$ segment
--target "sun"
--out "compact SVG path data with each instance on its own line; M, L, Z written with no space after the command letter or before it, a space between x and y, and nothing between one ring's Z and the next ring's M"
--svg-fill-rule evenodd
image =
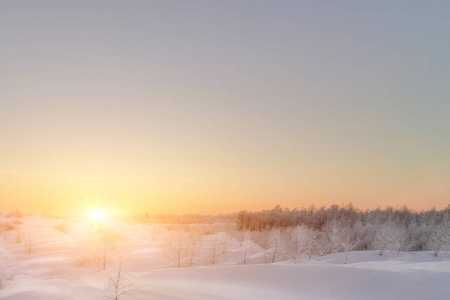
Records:
M89 213L90 220L91 219L96 222L100 222L104 221L108 218L109 214L105 211L101 210L94 210Z

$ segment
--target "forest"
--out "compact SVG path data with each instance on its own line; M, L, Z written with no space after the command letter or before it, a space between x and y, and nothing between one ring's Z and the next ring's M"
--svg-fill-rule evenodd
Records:
M378 250L381 256L386 250L391 250L398 255L404 251L432 251L437 256L441 251L448 250L450 242L450 206L442 210L433 209L419 212L409 209L405 206L398 208L389 207L363 211L356 208L351 204L345 205L333 205L327 208L323 207L317 209L314 205L304 209L289 209L278 206L270 210L265 210L258 212L240 211L236 217L236 228L241 231L250 231L254 237L266 232L269 237L266 239L269 246L283 245L286 252L298 252L311 255L325 255L337 252L347 252L357 250Z

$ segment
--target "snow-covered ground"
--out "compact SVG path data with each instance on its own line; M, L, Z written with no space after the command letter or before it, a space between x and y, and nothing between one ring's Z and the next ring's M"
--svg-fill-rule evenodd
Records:
M126 293L119 299L378 299L450 299L450 261L445 253L436 257L428 252L404 253L398 258L388 253L381 257L374 251L350 252L348 264L344 264L345 254L341 253L304 260L297 264L286 260L266 265L267 252L251 241L236 239L225 233L202 235L191 232L182 234L165 230L162 226L123 223L104 226L89 220L66 220L32 216L17 218L0 215L0 224L4 224L0 233L0 275L1 281L0 299L105 299L113 289L108 283L117 276L121 261L121 274L119 286Z

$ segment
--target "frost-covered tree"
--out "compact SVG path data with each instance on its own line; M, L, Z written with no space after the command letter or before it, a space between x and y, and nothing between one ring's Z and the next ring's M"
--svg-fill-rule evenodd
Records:
M325 253L330 254L336 253L342 249L342 237L343 225L341 225L335 218L334 220L328 223L325 228L326 237L325 242L326 242L326 246Z
M392 225L387 224L382 226L381 227L376 234L375 239L373 242L373 247L378 250L379 250L379 255L382 256L389 247L389 244L392 238L392 236L391 231L392 231L391 227Z
M171 240L169 242L169 252L177 267L180 268L184 263L188 257L190 252L189 250L191 245L187 235L183 232L179 231L177 232L176 232L174 237L172 236L171 235Z
M410 245L408 232L405 227L391 223L387 223L389 224L382 225L380 229L377 233L373 246L379 251L380 256L384 254L386 250L391 250L395 252L398 258L402 251L407 251Z
M241 246L243 249L242 259L241 260L243 264L246 264L247 262L248 251L249 245L251 238L251 234L249 231L245 231L243 234L243 239L241 245Z
M352 236L353 234L351 230L352 229L347 229L343 231L342 232L341 236L342 240L342 243L341 241L342 248L345 253L345 257L344 264L348 263L348 258L350 250L351 251L355 248L358 243L358 242L354 240Z
M282 232L279 228L273 228L269 233L269 241L268 239L269 246L269 256L270 254L269 261L272 263L274 263L277 257L277 255L283 239Z
M435 256L439 256L438 255L442 250L446 250L447 249L450 242L450 214L446 214L441 222L437 227L430 238L428 247L433 251L434 255Z
M284 237L284 247L288 256L296 263L300 262L305 256L312 254L312 250L313 246L314 238L311 232L305 225L300 225L302 226L297 226L287 231Z
M392 234L390 242L390 248L396 252L396 257L400 257L399 256L401 252L409 250L409 245L410 245L408 232L407 231L403 226L396 226L392 228Z
M195 237L191 239L189 244L187 253L188 265L191 266L192 266L193 262L197 247L197 241Z
M317 208L313 207L297 210L282 209L279 205L271 210L265 210L258 212L241 211L237 216L238 230L248 230L256 232L256 236L266 238L256 242L267 249L269 233L272 228L279 228L286 232L297 226L305 226L314 232L316 244L313 254L324 255L342 251L348 252L349 246L355 250L364 250L377 249L382 256L388 249L399 256L402 251L420 251L428 249L439 252L446 248L450 249L450 241L447 241L448 234L444 234L446 230L434 224L440 224L446 214L450 214L450 207L440 211L434 209L427 211L413 211L404 206L396 208L392 207L380 208L368 211L361 211L349 205L333 205L328 208L323 207ZM343 232L349 228L351 232L352 238L348 240ZM268 250L267 262L271 261L269 256L274 253ZM356 240L358 243L352 246Z

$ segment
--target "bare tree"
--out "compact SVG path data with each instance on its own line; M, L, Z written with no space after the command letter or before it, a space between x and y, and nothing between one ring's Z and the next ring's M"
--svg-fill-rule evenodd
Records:
M89 243L88 253L83 253L80 259L79 265L85 265L89 266L98 271L105 270L111 262L114 254L112 248L112 236L109 231L105 230L101 230L96 233L95 239ZM80 238L79 244L80 248L82 242Z
M214 236L212 240L210 242L210 256L209 254L210 262L213 266L214 265L216 261L216 257L218 249L218 243L217 236Z
M102 267L104 271L106 269L107 257L107 253L108 237L105 233L101 238L102 248L103 248L102 257Z
M175 233L175 238L170 240L169 247L169 252L174 260L178 268L180 268L188 257L189 251L189 243L188 238L187 238L185 233L179 231Z
M122 254L119 259L117 268L112 272L105 275L106 280L105 287L102 294L98 299L111 300L119 300L122 296L129 295L133 294L136 290L132 284L123 268L123 249Z
M80 253L80 256L77 262L78 267L79 266L86 266L90 267L96 271L99 272L103 269L103 252L101 248L100 248L98 244L94 245L93 245L84 253Z
M350 250L351 251L355 248L358 243L358 242L352 239L352 233L350 229L349 229L342 231L342 247L345 253L345 257L344 264L347 264L348 262L348 258Z
M222 253L224 256L226 260L227 258L227 251L228 241L229 237L227 236L226 235L223 241L223 248Z
M195 238L194 238L192 239L191 239L188 250L188 265L192 267L193 261L197 247L196 248L197 242Z

